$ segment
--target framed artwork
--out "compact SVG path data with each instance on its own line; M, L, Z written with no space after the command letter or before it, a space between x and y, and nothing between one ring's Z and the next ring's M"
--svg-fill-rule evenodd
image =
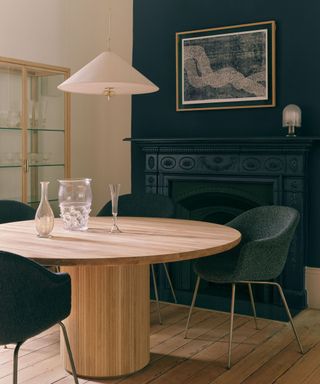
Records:
M275 107L275 21L255 23L176 33L176 103L177 111L215 109L247 108L260 107Z

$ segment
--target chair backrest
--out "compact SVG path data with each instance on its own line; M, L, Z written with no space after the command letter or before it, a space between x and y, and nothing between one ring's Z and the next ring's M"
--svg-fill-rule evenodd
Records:
M299 221L299 215L298 211L290 207L272 205L274 206L262 206L254 208L244 212L225 225L229 226L239 230L242 234L242 241L246 242L263 238L272 237L281 233L282 232L287 232L291 227L295 227L295 223Z
M0 200L0 224L11 222L27 220L32 220L35 216L36 210L30 206L21 202L13 200Z
M0 251L0 309L0 345L25 341L27 339L43 331L69 315L71 308L71 283L70 276L64 273L57 274L49 271L37 263L22 256L7 252Z
M278 277L283 270L294 235L300 216L298 211L294 208L283 206L261 206L247 211L226 224L240 231L242 235L238 265L237 270L238 279L243 280L269 280Z
M145 194L141 195L137 194L128 194L119 196L118 211L119 216L129 216L152 217L164 217L169 218L174 217L175 209L174 205L172 201L169 197L161 195L155 194ZM108 216L112 214L112 206L110 200L99 212L97 216Z

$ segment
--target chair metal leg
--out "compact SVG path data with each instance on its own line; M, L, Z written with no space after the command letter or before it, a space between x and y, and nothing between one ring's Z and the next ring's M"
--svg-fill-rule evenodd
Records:
M59 324L62 330L65 342L65 343L69 358L73 376L75 383L75 384L79 384L73 357L70 345L69 340L66 329L63 323L60 320Z
M274 283L278 288L282 301L287 313L288 317L290 321L291 325L293 331L297 342L299 346L300 350L302 354L304 353L299 337L295 327L294 324L290 311L285 298L282 288L279 283Z
M273 285L277 287L283 304L285 308L288 317L297 342L299 346L299 348L302 354L304 353L298 334L295 328L293 320L288 306L282 289L281 285L275 282L271 281L240 281L240 283L244 283L249 284L247 283L256 284L262 284Z
M176 304L177 304L177 301L175 293L173 287L172 283L168 270L166 263L163 263L163 265L168 281L171 291L173 297Z
M190 308L189 313L185 330L185 333L184 338L187 338L187 334L189 326L189 325L191 318L192 311L195 303L197 294L199 287L200 282L200 278L198 275L197 279L193 296L192 301Z
M13 368L13 384L17 384L18 382L18 356L19 350L23 342L18 342L14 350Z
M234 283L232 283L232 295L231 300L230 319L230 327L229 338L228 357L228 363L227 368L230 369L231 367L231 360L232 342L233 331L234 315L235 297L236 288L236 284Z
M250 298L252 309L254 317L255 325L255 326L258 331L258 325L257 321L256 310L255 305L254 298L252 290L251 283L248 283L248 286Z
M154 268L153 264L151 264L151 268L153 280L154 289L156 300L158 316L160 325L162 325L162 321L160 309L160 305L159 300L158 291L156 279Z

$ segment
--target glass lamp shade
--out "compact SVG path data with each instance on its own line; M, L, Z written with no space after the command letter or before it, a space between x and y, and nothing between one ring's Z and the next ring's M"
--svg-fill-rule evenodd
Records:
M285 107L283 111L283 127L300 127L301 125L301 110L297 105L291 104Z
M58 86L60 90L73 93L90 94L110 96L117 95L151 93L159 90L159 88L119 56L110 51L105 51L98 56L65 81Z

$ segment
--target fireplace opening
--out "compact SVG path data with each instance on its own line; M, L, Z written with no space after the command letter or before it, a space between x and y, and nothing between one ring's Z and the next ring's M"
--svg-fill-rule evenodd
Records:
M198 181L173 181L171 185L170 194L177 207L176 217L212 222L222 224L226 223L243 212L247 210L258 206L274 204L274 200L273 183L240 182Z

